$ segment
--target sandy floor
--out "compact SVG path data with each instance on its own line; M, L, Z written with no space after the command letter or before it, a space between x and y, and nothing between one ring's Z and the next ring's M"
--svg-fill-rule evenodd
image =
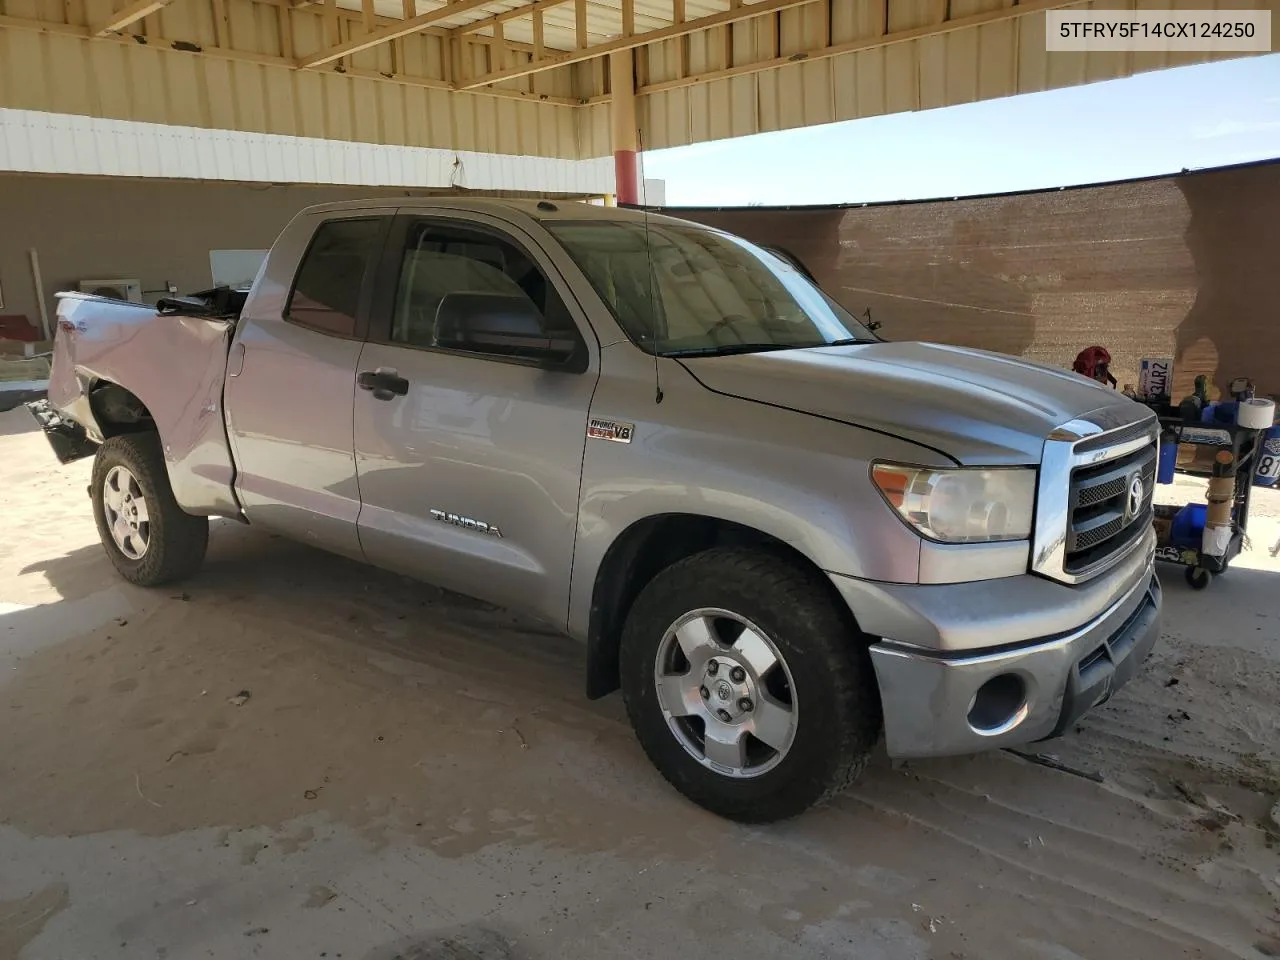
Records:
M1144 674L1066 739L1041 746L1072 773L1002 754L892 768L882 760L849 795L790 824L751 830L712 818L677 797L648 765L632 739L616 697L592 705L582 698L579 653L571 643L495 610L227 523L216 524L206 571L180 589L146 592L120 583L98 546L85 493L88 464L59 468L20 410L0 416L0 511L8 530L0 549L0 958L446 958L853 957L868 960L1280 957L1280 950L1280 595L1280 564L1265 553L1280 533L1280 496L1270 493L1258 507L1254 549L1205 593L1191 593L1176 569L1167 571L1166 635Z

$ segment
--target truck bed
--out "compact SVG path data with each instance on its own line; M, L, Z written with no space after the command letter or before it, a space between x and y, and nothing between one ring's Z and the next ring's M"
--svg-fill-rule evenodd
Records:
M204 515L239 515L239 507L233 491L234 466L226 435L222 400L228 348L243 296L215 298L207 292L181 300L163 300L155 307L78 293L59 293L53 364L48 391L49 402L62 416L82 426L88 438L99 443L111 435L153 422L162 442L176 500L189 513ZM120 403L122 393L111 386L120 387L140 403Z

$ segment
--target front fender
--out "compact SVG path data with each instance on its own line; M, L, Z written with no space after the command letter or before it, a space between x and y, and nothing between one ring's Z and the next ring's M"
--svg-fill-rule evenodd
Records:
M664 360L659 370L664 398L656 404L652 357L637 369L602 376L592 407L592 416L633 424L630 443L589 438L585 452L568 624L571 635L588 638L595 577L611 546L633 524L664 514L694 515L726 521L755 530L788 544L822 570L866 579L912 583L919 579L920 541L889 509L870 480L870 462L881 457L938 466L949 465L940 455L906 441L805 414L712 393L701 386L678 364Z

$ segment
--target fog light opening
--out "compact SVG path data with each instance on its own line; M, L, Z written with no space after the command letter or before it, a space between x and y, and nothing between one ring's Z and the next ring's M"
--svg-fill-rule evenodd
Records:
M978 690L971 701L967 717L969 725L974 732L983 736L995 736L1013 729L1025 719L1029 711L1026 683L1019 675L1008 673L996 676L985 682Z

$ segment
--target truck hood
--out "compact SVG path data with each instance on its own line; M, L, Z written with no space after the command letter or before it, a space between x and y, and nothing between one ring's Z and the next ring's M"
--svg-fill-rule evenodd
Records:
M1038 464L1046 435L1071 419L1091 419L1108 428L1145 419L1150 411L1120 394L1077 374L989 352L929 343L887 342L679 360L699 382L714 392L864 427L926 445L964 464Z

